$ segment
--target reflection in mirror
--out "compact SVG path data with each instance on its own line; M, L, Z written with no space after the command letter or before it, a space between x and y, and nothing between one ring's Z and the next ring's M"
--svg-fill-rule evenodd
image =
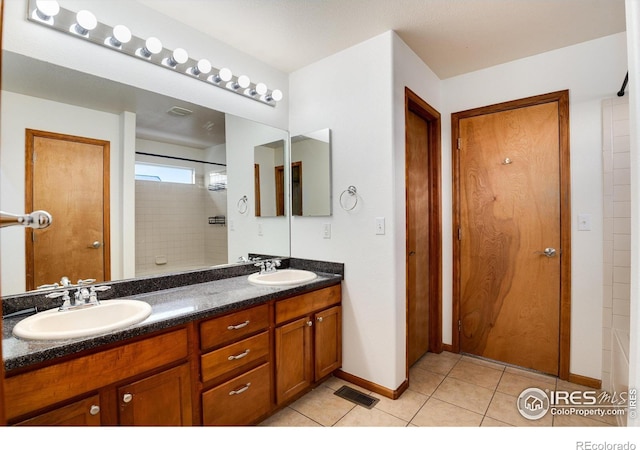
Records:
M292 216L331 216L331 153L330 132L329 128L317 131L296 136L291 138L291 200Z
M266 217L285 216L285 198L284 194L285 178L284 166L285 148L285 140L276 141L254 147L255 199L255 216Z
M221 144L201 150L181 145L169 144L147 139L136 139L136 177L135 188L136 210L136 276L164 273L170 273L227 263L226 200L226 164L225 145Z
M22 211L25 207L25 129L33 129L106 141L110 143L110 238L111 280L176 272L238 262L238 257L253 253L289 256L289 227L287 221L275 220L261 229L267 239L259 240L255 224L244 223L245 217L236 213L237 198L253 192L253 158L240 149L252 150L259 142L288 141L288 132L159 94L30 58L3 50L2 79L2 103L0 127L0 205L4 211ZM26 290L25 231L20 227L5 228L0 235L2 295L18 294ZM135 163L186 169L191 175L190 184L150 181L134 180ZM229 175L228 186L233 186L233 196L226 205L229 188L224 189L225 175ZM236 150L237 158L228 166L226 149ZM81 165L71 163L77 175L85 173ZM58 183L61 196L65 196L65 183ZM233 123L231 138L226 134L229 121ZM63 222L54 217L52 227ZM57 258L55 262L64 268L65 262ZM235 216L235 230L228 223ZM245 165L252 175L244 176ZM80 278L93 278L89 273Z

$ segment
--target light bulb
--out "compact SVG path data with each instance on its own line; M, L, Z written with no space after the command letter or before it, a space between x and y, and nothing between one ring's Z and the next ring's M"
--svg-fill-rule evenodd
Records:
M271 96L274 101L278 102L282 100L283 98L283 92L277 89L275 90L273 90Z
M122 25L117 25L113 28L112 35L105 40L105 45L110 45L114 47L119 48L124 44L129 42L132 36L131 32L126 26Z
M162 44L160 40L154 37L150 37L145 41L145 45L136 52L140 56L142 56L149 59L152 55L160 53L162 50Z
M195 66L190 69L191 74L198 76L201 74L207 74L211 71L212 67L210 62L206 59L200 59Z
M163 63L171 67L175 67L180 64L183 64L188 61L188 55L187 51L181 48L176 48L172 53L172 55L164 60Z
M267 93L267 89L268 91L266 84L262 83L258 83L255 89L257 94L261 96Z
M32 17L51 24L53 23L53 17L57 15L60 11L60 7L57 1L53 0L36 0L36 11L35 9Z
M85 36L91 31L96 28L97 24L97 20L94 14L87 10L80 10L76 15L76 23L72 27L75 32L80 35Z
M238 86L241 88L245 88L249 87L251 82L249 77L245 75L241 75L238 79Z

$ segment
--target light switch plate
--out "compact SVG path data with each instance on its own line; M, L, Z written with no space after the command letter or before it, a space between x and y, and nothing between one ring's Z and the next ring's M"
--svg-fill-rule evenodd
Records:
M323 238L326 239L330 239L331 237L331 224L327 223L323 224Z
M581 231L591 231L591 226L592 218L591 214L582 213L578 215L578 230Z
M376 235L384 235L385 233L385 218L383 217L376 217L375 222Z

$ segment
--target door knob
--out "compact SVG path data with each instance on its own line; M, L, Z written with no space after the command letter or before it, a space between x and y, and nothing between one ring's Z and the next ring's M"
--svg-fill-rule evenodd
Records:
M550 248L545 248L543 252L541 253L545 256L549 258L556 256L556 249L552 248L548 247Z
M92 248L96 249L100 248L101 244L99 241L95 241L90 245L87 247Z

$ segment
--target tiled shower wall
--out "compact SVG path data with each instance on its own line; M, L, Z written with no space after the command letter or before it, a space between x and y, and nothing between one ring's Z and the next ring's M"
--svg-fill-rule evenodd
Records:
M136 276L175 272L211 265L215 265L227 263L227 230L225 225L212 225L208 223L208 217L226 214L226 191L209 191L199 183L192 185L136 180Z
M630 308L630 233L631 229L630 208L630 153L629 110L628 99L624 97L604 100L602 104L603 122L603 136L604 242L604 282L603 305L603 364L602 385L604 389L611 389L612 382L611 375L613 342L612 335L613 330L629 330Z

